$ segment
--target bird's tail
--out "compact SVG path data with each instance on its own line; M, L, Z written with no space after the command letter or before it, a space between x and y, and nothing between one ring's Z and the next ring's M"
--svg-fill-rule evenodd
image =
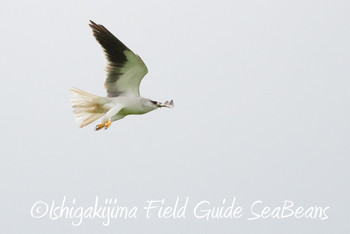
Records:
M74 109L75 118L78 123L79 123L80 127L83 127L102 117L108 110L104 106L107 102L106 103L106 98L91 94L74 87L71 90L73 97L71 98L71 102L72 106Z

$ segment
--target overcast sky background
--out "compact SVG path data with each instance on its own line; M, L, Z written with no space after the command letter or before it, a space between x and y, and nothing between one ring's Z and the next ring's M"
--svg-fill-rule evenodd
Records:
M348 222L349 211L350 95L349 63L350 59L350 3L346 1L87 1L35 1L1 1L0 74L1 119L0 208L0 233L254 233L345 233L349 231ZM299 206L330 206L328 221L292 218L276 220L272 219L249 221L244 219L204 221L190 217L183 220L114 220L109 227L103 227L100 220L86 220L80 227L73 227L70 220L33 219L30 215L31 206L38 200L61 202L64 195L69 200L74 198L83 206L92 206L96 195L102 198L118 198L120 205L143 207L146 200L165 198L171 206L178 195L183 201L188 195L192 207L197 201L208 200L214 205L220 205L223 198L230 199L237 196L237 203L248 213L251 203L259 199L270 207L281 206L283 200L292 200ZM150 71L141 84L141 95L160 101L174 99L176 108L158 110L142 116L130 116L113 124L107 131L93 132L95 123L80 130L73 118L69 89L73 86L98 95L104 95L105 61L104 56L88 25L90 19L105 26L144 60Z

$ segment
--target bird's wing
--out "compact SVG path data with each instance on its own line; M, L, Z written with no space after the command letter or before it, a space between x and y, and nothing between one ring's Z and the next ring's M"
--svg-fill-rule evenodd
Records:
M107 77L105 83L105 87L107 91L108 97L113 97L121 95L139 95L139 86L141 81L143 77L147 74L148 70L146 66L140 57L134 53L102 25L99 25L90 20L90 24L89 24L93 31L93 35L100 44L104 50L108 63L106 69L107 73Z

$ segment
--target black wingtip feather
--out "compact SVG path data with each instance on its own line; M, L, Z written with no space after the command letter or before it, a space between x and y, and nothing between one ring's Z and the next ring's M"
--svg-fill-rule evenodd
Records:
M90 20L90 24L88 25L92 28L93 34L96 39L103 48L106 54L109 61L113 63L121 65L125 63L127 59L124 53L125 50L129 50L125 45L108 30L102 25L96 24L94 21Z

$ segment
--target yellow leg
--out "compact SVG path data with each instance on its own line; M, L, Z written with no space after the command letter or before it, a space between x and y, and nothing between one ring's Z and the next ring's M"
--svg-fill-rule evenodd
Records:
M101 130L104 126L105 128L106 123L105 122L101 122L103 123L96 125L95 129L96 131Z
M110 127L112 122L110 121L112 120L108 120L108 121L105 125L105 130L109 128Z

